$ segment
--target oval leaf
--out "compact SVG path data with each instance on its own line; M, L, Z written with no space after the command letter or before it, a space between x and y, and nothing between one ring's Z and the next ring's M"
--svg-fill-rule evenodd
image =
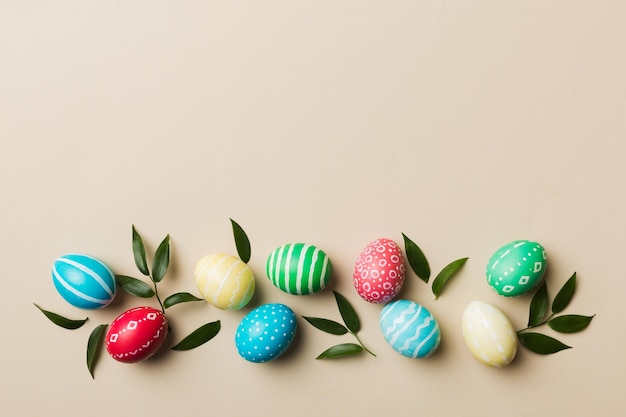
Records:
M115 278L116 282L123 290L132 295L137 296L143 298L148 298L153 297L155 293L153 289L146 283L138 279L132 277L121 275L116 275Z
M34 304L47 318L55 324L66 329L72 330L77 329L83 326L88 319L87 318L80 320L75 320L66 318L56 313L45 310L36 304Z
M545 280L538 289L533 297L531 301L529 315L528 326L530 327L539 325L545 316L548 306L549 301L548 297L547 288Z
M595 315L594 316L572 315L564 315L562 316L556 317L548 321L548 325L554 330L561 333L574 333L579 332L585 329L590 323Z
M149 277L149 272L146 258L145 247L143 241L141 237L137 231L134 225L132 225L132 246L135 263L140 272L145 275Z
M347 327L352 333L356 333L360 331L361 326L360 321L356 312L352 306L346 298L342 295L336 291L333 292L335 296L338 307L343 320Z
M160 282L165 275L169 266L170 254L169 236L168 234L160 244L156 251L154 256L152 268L153 272L152 279L156 282Z
M528 349L539 354L552 354L571 347L566 345L559 341L551 337L542 334L530 332L525 332L523 333L519 333L518 336L520 343Z
M563 286L556 295L552 305L552 312L556 314L561 312L568 306L574 294L576 286L576 271Z
M165 299L163 304L165 309L177 304L182 303L200 301L204 301L204 299L195 296L189 293L185 292L179 292L181 293L176 293L170 296Z
M208 323L200 327L187 336L177 344L171 348L172 350L183 351L195 348L209 341L219 333L221 326L220 320L214 322Z
M419 247L410 239L403 233L402 234L405 246L405 250L410 267L415 272L417 276L425 282L428 283L429 281L431 271L427 260L425 256Z
M466 258L462 258L452 262L442 269L433 282L432 287L433 293L437 299L440 295L444 286L452 276L458 272L468 259L466 256Z
M238 223L231 219L230 219L232 226L236 247L239 257L244 263L248 263L250 259L251 255L251 248L249 240L245 232Z
M100 348L101 348L107 327L106 323L96 327L92 332L89 337L87 347L86 360L88 369L93 380L94 376L93 372Z
M316 328L330 334L337 335L343 335L347 333L348 329L341 324L337 322L330 320L322 318L313 317L309 317L303 316L304 319Z
M363 351L363 347L357 344L351 343L344 343L332 347L328 349L319 355L316 359L330 359L344 357L353 355L361 353Z

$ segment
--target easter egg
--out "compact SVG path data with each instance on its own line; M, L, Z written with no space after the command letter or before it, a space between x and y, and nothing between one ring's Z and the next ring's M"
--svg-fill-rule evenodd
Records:
M480 301L473 301L466 308L463 314L462 325L462 330L465 343L472 355L480 362L493 367L503 367L509 364L515 357L517 350L517 338L513 326L505 313L493 305Z
M505 245L495 252L489 260L486 269L486 274L488 283L498 294L509 297L518 296L526 293L532 290L542 279L545 273L547 265L547 260L546 251L539 243L526 240L517 240Z
M368 244L365 248L359 255L355 263L353 271L353 283L357 292L364 300L374 303L387 303L397 296L403 285L405 274L405 269L403 257L400 247L391 239L381 238Z
M52 276L54 286L62 297L73 306L84 309L97 309L109 305L116 295L116 284L114 275L106 264L94 257L81 254L69 254L56 259L53 265Z
M275 303L270 303L258 307L249 312L241 321L236 331L235 342L239 355L247 361L259 363L275 360L285 352L291 344L294 338L297 326L295 314L287 305Z
M242 261L238 258L224 253L218 253L205 256L197 262L194 274L196 285L200 293L208 302L221 309L228 310L235 310L240 309L248 304L254 293L255 289L255 280L251 269Z
M168 323L165 315L159 310L149 307L137 307L126 311L117 317L111 324L108 329L105 340L106 348L111 357L118 361L126 363L131 363L141 361L146 359L153 355L161 346L166 337L168 330Z
M389 303L383 307L379 317L380 328L385 339L394 350L409 358L423 358L427 357L436 351L440 343L441 337L439 325L433 315L424 306L408 300L397 300Z
M326 253L313 245L300 243L282 245L276 249L267 257L266 268L267 276L273 285L285 292L296 295L308 295L323 290L330 280L332 273L332 263Z

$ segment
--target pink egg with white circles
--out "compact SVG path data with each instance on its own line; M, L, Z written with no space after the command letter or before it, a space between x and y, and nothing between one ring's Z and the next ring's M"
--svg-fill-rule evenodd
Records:
M397 243L390 239L384 238L380 238L368 244L358 257L355 263L353 273L353 283L358 294L365 300L369 302L384 304L395 298L401 290L405 276L404 258L400 248Z

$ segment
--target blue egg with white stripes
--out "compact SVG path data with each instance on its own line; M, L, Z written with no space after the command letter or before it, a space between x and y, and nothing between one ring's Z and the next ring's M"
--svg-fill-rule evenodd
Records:
M108 266L98 259L84 254L68 254L57 259L54 263L52 273L53 282L60 295L70 304L81 309L97 309L105 307L111 303L116 293L116 284L114 275Z
M276 303L270 303L258 307L249 312L241 321L237 329L235 337L235 344L240 356L247 361L258 363L268 362L279 358L289 347L294 339L297 327L296 317L293 311L287 305Z
M426 358L435 352L440 344L441 334L439 326L435 318L428 309L417 303L407 300L398 300L389 303L383 308L380 314L380 327L385 339L394 350L409 358Z

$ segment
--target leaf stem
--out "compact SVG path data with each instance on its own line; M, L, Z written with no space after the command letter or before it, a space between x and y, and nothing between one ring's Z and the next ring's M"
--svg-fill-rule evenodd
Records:
M538 327L545 324L552 319L555 315L555 313L552 313L543 321L534 325L530 326L527 327L516 332L519 334L527 330Z
M364 350L370 354L375 357L378 357L373 352L366 347L356 333L350 332L357 340Z
M165 314L165 308L160 298L158 291L158 287L157 283L151 275L151 279L154 285L154 292L157 300L160 306L163 313Z

